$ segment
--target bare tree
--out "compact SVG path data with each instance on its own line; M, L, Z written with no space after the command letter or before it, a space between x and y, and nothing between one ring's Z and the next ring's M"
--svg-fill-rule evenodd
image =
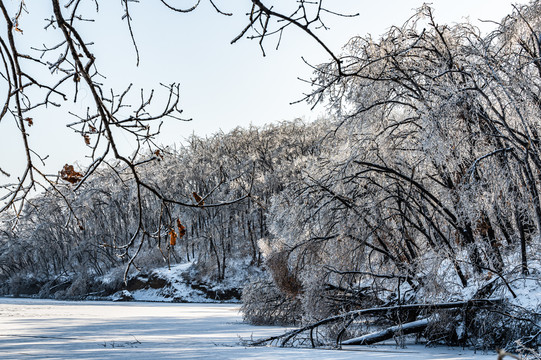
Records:
M0 166L0 172L14 180L0 186L2 199L0 211L14 224L26 205L31 205L32 194L42 191L52 192L64 199L71 218L83 229L83 220L71 205L64 184L69 184L76 193L102 166L116 169L118 177L135 184L136 191L134 199L137 212L132 216L136 227L126 242L117 246L125 253L137 243L140 250L144 240L156 233L144 226L143 191L151 194L164 206L202 207L200 202L167 196L165 192L140 177L140 167L146 164L159 161L164 150L153 141L160 132L163 121L170 120L185 121L179 108L180 89L178 84L161 85L160 95L152 89L141 90L138 102L134 102L135 95L131 85L124 89L108 91L100 82L101 73L93 49L93 42L99 39L86 38L79 30L84 23L99 15L99 0L51 0L49 14L43 14L45 29L56 34L56 42L51 44L35 44L29 53L23 53L15 35L22 32L18 22L27 10L25 0L19 0L16 6L0 1L4 30L0 36L0 51L2 59L1 74L5 85L4 102L0 116L0 123L4 127L9 120L17 123L17 136L22 139L25 166L20 174L9 174ZM27 132L38 112L49 107L64 108L63 101L71 99L87 108L82 113L70 112L73 121L66 124L87 144L90 160L82 170L68 164L56 174L48 174L45 165L46 160L35 148ZM324 7L323 1L300 1L292 8L285 7L283 11L261 1L252 1L246 12L248 22L232 43L245 36L251 39L257 39L264 55L264 40L276 36L278 45L283 34L290 27L297 27L306 33L336 60L335 54L316 36L316 29L325 26L321 17L325 14L338 14ZM120 2L124 23L128 30L132 41L137 65L140 60L138 43L133 30L137 24L130 11L136 2L124 0ZM192 12L200 6L200 1L194 2L193 6L182 8L166 0L161 0L161 5L180 15ZM216 203L204 201L204 207L209 208L234 203L250 196L250 187L240 197L217 199ZM129 137L135 150L127 155L119 146L118 137ZM216 12L224 16L232 16L214 1L208 0ZM80 94L83 89L90 94L90 99L82 100ZM203 200L211 193L199 193ZM88 12L92 5L95 9L94 15Z

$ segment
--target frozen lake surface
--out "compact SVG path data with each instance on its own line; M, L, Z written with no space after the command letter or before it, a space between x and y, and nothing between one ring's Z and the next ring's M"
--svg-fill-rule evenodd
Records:
M160 303L64 302L45 300L0 298L0 359L209 359L384 359L388 360L429 359L449 360L484 359L496 360L496 354L475 354L469 350L442 348L426 348L420 345L413 345L401 350L391 346L365 347L350 347L346 350L321 350L266 347L245 347L240 344L240 338L257 338L275 335L285 330L278 327L259 327L243 324L238 305L222 304L182 304Z

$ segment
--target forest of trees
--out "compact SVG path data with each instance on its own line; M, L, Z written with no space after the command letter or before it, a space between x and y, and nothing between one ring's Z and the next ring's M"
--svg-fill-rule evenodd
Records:
M319 152L319 139L325 134L323 125L307 125L299 120L269 126L264 128L237 129L227 134L217 134L210 138L191 137L185 146L158 154L161 161L146 164L141 170L141 177L168 196L181 199L187 203L193 203L195 207L171 206L160 203L149 191L142 194L143 220L145 228L154 229L155 233L143 235L133 249L127 247L137 224L132 220L137 214L134 186L123 168L104 168L75 192L69 181L61 187L64 197L47 194L34 198L22 216L4 224L1 238L0 273L5 280L11 278L19 285L23 276L30 276L43 283L54 282L60 276L67 277L75 275L88 281L97 275L102 276L118 266L125 273L127 264L133 262L134 267L149 269L183 261L196 261L201 272L216 281L224 280L240 260L248 266L262 266L263 260L258 242L269 235L267 216L272 196L280 192L290 180L300 177L300 169L294 165L300 161ZM206 207L205 203L224 201L234 201L231 205ZM73 211L65 207L67 198ZM179 227L185 228L185 234L181 236ZM247 193L251 196L235 202ZM117 268L120 282L124 278ZM172 236L177 244L171 246Z
M93 176L77 187L78 169L68 169L56 191L33 197L16 218L4 212L0 238L0 277L6 285L4 291L12 292L25 279L34 278L45 284L63 276L74 280L67 293L83 296L86 289L76 279L88 279L116 272L119 283L138 268L165 266L169 262L193 261L200 275L221 282L243 267L257 267L266 270L247 282L242 298L245 319L251 323L308 325L306 330L278 340L295 344L330 344L366 333L367 323L358 318L361 309L379 308L392 309L385 312L371 311L383 327L426 319L425 335L430 341L470 345L536 347L540 341L540 309L514 306L517 285L530 281L539 287L541 262L541 1L517 8L486 36L468 22L451 26L437 24L429 6L424 6L402 26L393 27L379 39L353 37L339 58L315 68L311 101L329 105L328 116L313 123L293 121L223 133L206 138L192 137L182 146L141 154L135 179L132 166L122 161L95 168ZM462 302L469 306L448 311L450 302ZM494 300L494 304L470 302L476 300ZM441 304L431 309L421 304Z

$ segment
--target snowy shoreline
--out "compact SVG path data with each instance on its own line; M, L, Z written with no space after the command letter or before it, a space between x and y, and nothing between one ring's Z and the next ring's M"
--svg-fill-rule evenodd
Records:
M193 359L210 357L214 359L271 359L284 358L307 359L357 359L361 352L363 357L373 359L449 359L466 360L473 359L488 360L497 358L494 352L476 352L466 349L439 347L427 348L422 345L408 345L406 349L400 349L393 345L382 345L366 347L352 346L342 350L283 348L271 347L245 347L241 340L277 335L287 330L283 327L254 326L243 323L238 305L226 304L199 304L146 302L66 301L2 297L0 301L0 359L28 359L43 358L66 359L147 359L155 357L162 359Z

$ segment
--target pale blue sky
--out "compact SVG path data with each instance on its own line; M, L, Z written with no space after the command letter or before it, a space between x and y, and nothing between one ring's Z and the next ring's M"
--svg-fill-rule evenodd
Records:
M136 67L135 53L126 28L121 20L122 12L121 1L100 1L100 12L95 23L84 24L82 35L96 44L91 48L96 56L99 70L105 77L104 84L119 91L132 82L137 94L140 88L158 88L160 83L181 83L181 106L187 118L193 118L192 123L167 123L159 143L168 144L178 143L193 133L204 136L221 130L228 131L237 126L257 125L300 117L312 120L325 110L321 107L311 112L306 104L289 105L293 101L298 100L309 88L296 77L309 78L312 71L301 60L302 55L310 62L316 64L327 60L328 56L318 44L301 32L292 28L285 33L279 50L275 51L276 39L267 41L267 56L263 57L256 41L242 40L232 46L230 42L246 24L245 12L250 9L250 0L235 1L215 0L222 10L234 13L234 17L225 17L216 13L208 2L204 0L195 12L186 15L168 11L159 1L142 1L131 6L135 34L141 54L141 65ZM360 14L357 18L347 19L328 16L326 24L332 29L319 34L336 53L351 36L370 34L377 38L391 26L403 24L423 2L414 0L377 1L351 0L332 0L325 3L334 10ZM30 130L30 141L42 155L48 155L47 168L50 173L56 173L64 164L82 160L86 154L83 139L64 127L73 120L64 109L73 108L72 100L66 108L42 113L35 117L34 125ZM478 23L478 19L498 20L512 11L511 0L449 0L432 2L438 23L457 23L468 17L475 24L488 29L490 25ZM49 1L27 1L29 13L22 17L20 26L25 33L15 40L23 47L28 46L53 45L54 31L43 32L45 13L50 11ZM12 125L3 121L0 125L0 167L16 176L19 167L22 144ZM274 1L277 9L293 0ZM123 146L126 153L131 152L128 140ZM84 111L86 105L82 103L74 107ZM82 99L89 94L83 89L80 94ZM9 180L0 174L0 184Z

